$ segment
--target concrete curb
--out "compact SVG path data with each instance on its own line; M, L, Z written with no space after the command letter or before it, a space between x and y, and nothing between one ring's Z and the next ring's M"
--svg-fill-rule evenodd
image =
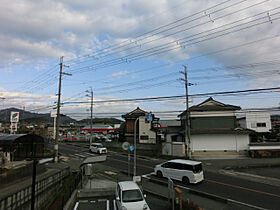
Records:
M71 196L63 208L63 210L68 210L73 209L74 206L76 201L77 195L78 190L76 188L71 195Z
M265 177L253 174L250 174L242 172L238 172L231 170L219 170L219 173L226 175L237 176L240 178L245 179L262 183L267 184L274 186L279 186L280 188L280 179L268 177Z

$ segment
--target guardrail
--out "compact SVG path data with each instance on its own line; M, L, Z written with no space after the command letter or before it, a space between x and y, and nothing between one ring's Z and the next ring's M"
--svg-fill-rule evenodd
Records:
M56 191L58 187L61 187L62 181L62 180L70 174L69 169L65 169L51 175L36 182L35 190L35 194L36 198L35 207L36 209L40 209L39 207L43 206L50 200L50 196L52 196L52 192L55 190ZM14 193L9 194L0 200L0 210L11 210L16 209L29 210L30 208L32 187L30 182L30 185L21 189ZM44 194L48 191L48 195Z
M229 199L218 196L189 188L181 185L175 184L173 186L179 188L182 192L182 197L184 201L190 202L190 201L196 204L200 207L204 209L224 209L237 210L235 209L242 210L264 210L264 208L259 207ZM141 181L143 190L149 193L150 193L163 197L168 198L168 192L167 185L168 183L164 181L158 179L152 178L147 175L143 175Z

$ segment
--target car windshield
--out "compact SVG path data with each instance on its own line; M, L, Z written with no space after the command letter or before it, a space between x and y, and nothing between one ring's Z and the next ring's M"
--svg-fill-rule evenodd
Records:
M103 148L103 145L97 145L97 148Z
M194 173L198 173L202 171L202 164L197 164L199 165L194 165L193 167L193 171Z
M123 203L124 202L133 202L142 201L143 199L142 195L140 191L141 190L136 189L134 190L129 190L123 191L122 196Z

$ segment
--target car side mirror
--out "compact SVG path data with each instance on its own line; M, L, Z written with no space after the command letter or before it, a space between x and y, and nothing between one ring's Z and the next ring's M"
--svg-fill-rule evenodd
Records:
M142 195L144 196L144 198L148 197L145 195L147 194Z
M120 201L120 198L118 197L115 198L117 199L115 200Z

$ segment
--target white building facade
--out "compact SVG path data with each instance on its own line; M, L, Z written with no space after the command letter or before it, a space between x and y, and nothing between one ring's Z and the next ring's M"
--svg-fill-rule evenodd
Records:
M245 114L245 118L241 118L239 119L239 123L242 128L245 128L253 130L260 133L269 132L270 132L271 128L271 117L269 112L248 112Z

